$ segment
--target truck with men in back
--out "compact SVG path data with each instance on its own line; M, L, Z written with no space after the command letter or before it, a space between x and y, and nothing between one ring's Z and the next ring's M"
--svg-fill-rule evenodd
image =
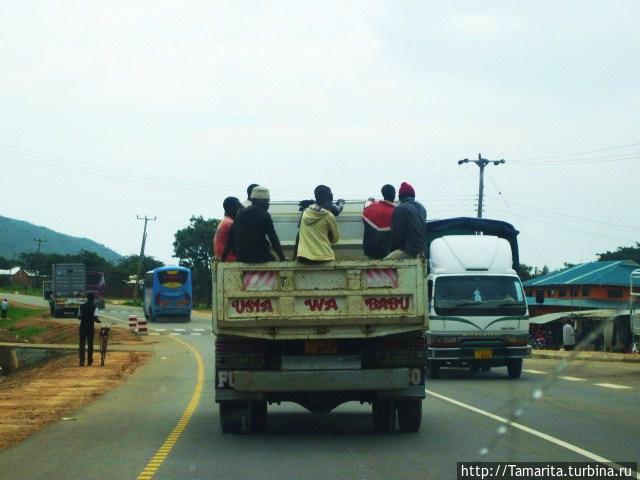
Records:
M519 257L517 238L518 231L507 222L489 219L460 217L427 222L427 251L429 270L427 282L429 309L429 328L427 332L427 369L430 377L437 377L442 366L462 366L477 370L489 371L492 367L507 366L509 378L520 378L523 360L530 355L528 309L522 285L518 275Z
M391 432L398 426L402 432L418 432L422 419L422 401L425 396L424 372L425 362L425 331L427 327L425 288L426 266L423 258L404 260L368 260L362 252L362 202L350 201L337 218L341 239L335 246L336 261L312 265L292 261L255 264L214 262L212 266L213 280L213 330L215 334L215 399L219 406L222 432L260 432L266 428L268 403L295 402L313 412L326 413L345 402L354 401L372 404L372 424L376 431ZM270 209L274 225L287 256L291 258L300 216L297 202L273 202Z

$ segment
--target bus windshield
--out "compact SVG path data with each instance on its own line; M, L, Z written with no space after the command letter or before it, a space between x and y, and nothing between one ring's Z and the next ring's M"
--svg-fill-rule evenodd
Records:
M526 311L526 305L520 281L516 278L508 276L453 276L437 278L434 287L434 306L437 315L491 316L516 315L524 315Z
M188 274L185 270L164 270L157 273L158 282L165 288L179 288L186 283Z

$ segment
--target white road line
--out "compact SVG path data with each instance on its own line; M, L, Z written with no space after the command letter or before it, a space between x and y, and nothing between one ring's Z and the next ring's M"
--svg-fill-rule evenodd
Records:
M179 333L171 333L168 335L173 336L179 336L183 334Z
M633 387L622 385L607 383L596 383L593 385L605 388L614 389L630 389Z
M203 332L206 330L204 329L200 329L194 328L193 331L198 332Z
M192 332L191 335L200 336L202 335L202 333L194 332Z
M160 332L165 332L166 330L167 329L157 328L153 328L153 330Z
M515 429L520 430L576 453L596 462L603 463L615 463L615 462L572 444L526 426L516 422L511 421L505 418L445 396L427 389L425 389L426 393L431 396L489 418L503 424L506 424ZM637 479L640 479L640 473L633 472Z
M158 336L160 335L160 333L154 332L150 332L149 335Z
M559 376L558 378L562 379L563 380L575 382L582 382L586 381L586 379L577 377L569 376Z
M548 374L548 372L532 369L523 369L523 372L532 374L537 375L544 375Z
M180 328L174 328L173 330L177 332L184 332L187 330Z

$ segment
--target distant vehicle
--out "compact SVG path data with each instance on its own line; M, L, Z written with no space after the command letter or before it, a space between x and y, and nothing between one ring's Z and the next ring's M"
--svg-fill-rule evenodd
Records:
M145 317L150 321L169 320L187 322L191 320L192 300L192 288L191 269L178 266L167 266L158 268L145 274L144 283L144 301L143 308Z
M51 294L49 296L50 313L55 317L61 317L68 313L78 316L79 306L86 301L86 272L85 265L81 263L67 263L63 264L52 264Z
M48 300L49 300L50 297L52 293L52 281L42 281L42 289L43 299Z
M640 269L635 269L630 276L630 320L633 342L633 348L636 352L640 352Z
M103 272L91 271L86 272L86 289L87 293L92 292L95 296L95 301L98 308L103 309L105 308L105 290L106 288L105 275Z
M441 366L465 366L475 370L489 371L492 367L507 366L509 378L520 378L523 359L529 356L531 350L528 344L529 324L528 309L522 285L517 273L519 258L517 240L518 231L511 224L495 220L461 217L428 222L427 248L429 259L429 269L427 286L429 301L429 327L427 333L427 368L431 377L437 377Z
M340 242L333 246L337 259L323 264L305 265L298 262L272 262L257 264L234 262L213 262L213 330L216 336L215 353L215 399L219 406L222 432L260 432L266 428L268 403L295 402L315 413L327 413L343 403L353 401L371 404L373 428L380 432L394 432L397 424L402 432L418 432L422 421L422 400L426 397L424 380L426 311L425 287L426 265L423 258L403 260L368 260L362 250L362 210L364 202L348 201L337 219L341 236ZM286 255L292 256L300 214L297 202L273 202L270 207L273 221Z

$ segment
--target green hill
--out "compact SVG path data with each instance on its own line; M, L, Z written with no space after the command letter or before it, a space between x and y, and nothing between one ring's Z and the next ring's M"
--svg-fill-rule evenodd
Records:
M33 242L34 238L46 239L42 246L42 251L48 253L75 254L83 250L94 252L109 261L118 260L122 256L109 248L90 239L71 236L56 232L48 228L32 224L28 222L0 216L0 256L10 259L24 252L32 252L36 250L37 244Z

